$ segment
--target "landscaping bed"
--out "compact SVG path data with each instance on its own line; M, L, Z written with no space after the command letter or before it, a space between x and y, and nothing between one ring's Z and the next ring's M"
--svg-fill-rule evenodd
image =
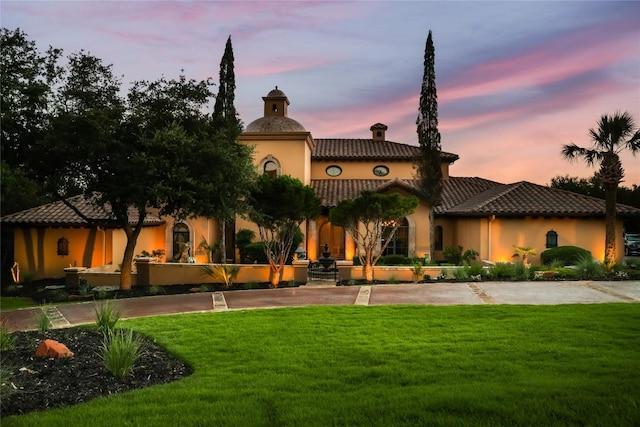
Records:
M143 351L136 363L132 374L121 379L116 377L106 369L100 355L104 335L96 330L87 328L55 329L42 333L36 331L28 332L15 332L10 335L16 338L14 348L2 352L3 385L2 390L2 417L42 410L73 405L100 397L174 381L192 374L192 368L171 355L163 348L143 336ZM46 339L52 339L63 343L74 353L74 357L56 359L35 357L34 354L40 342ZM12 372L11 377L5 380L3 372L9 368Z

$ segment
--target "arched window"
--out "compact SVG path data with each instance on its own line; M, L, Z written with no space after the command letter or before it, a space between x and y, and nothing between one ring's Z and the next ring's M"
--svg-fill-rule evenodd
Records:
M558 237L557 232L553 231L555 230L551 230L546 233L546 248L554 248L558 246Z
M388 255L395 254L408 256L409 238L408 240L409 228L407 219L403 218L400 222L400 224L384 252L383 255ZM382 244L384 245L388 239L393 229L393 225L391 225L383 228Z
M173 228L173 255L174 259L179 258L183 255L187 256L186 255L187 244L190 240L190 233L189 229L187 225L183 223L176 223Z
M443 227L441 226L436 226L434 232L435 230L434 242L435 250L443 250Z
M273 155L267 155L260 163L260 168L263 174L265 174L272 178L276 177L281 174L281 165L279 161Z

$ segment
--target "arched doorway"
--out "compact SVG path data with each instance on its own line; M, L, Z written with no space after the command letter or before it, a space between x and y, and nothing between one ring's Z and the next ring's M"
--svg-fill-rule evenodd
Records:
M190 242L190 231L188 226L184 223L179 222L175 224L173 228L173 259L179 259L186 256L186 244Z
M343 227L335 226L329 222L325 222L320 228L318 244L319 242L318 254L321 254L323 246L328 245L332 257L339 259L345 259L345 232Z

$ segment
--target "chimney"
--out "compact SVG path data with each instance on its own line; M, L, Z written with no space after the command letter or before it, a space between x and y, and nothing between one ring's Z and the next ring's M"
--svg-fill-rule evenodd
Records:
M385 132L388 128L387 126L381 123L376 123L369 128L372 132L372 139L375 141L385 141Z

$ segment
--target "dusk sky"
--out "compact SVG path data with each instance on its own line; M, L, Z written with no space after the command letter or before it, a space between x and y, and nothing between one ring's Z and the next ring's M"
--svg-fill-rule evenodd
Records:
M184 75L198 80L211 77L218 82L219 66L227 37L231 35L235 57L236 107L245 125L263 115L263 97L277 85L290 98L289 116L300 122L315 138L370 138L369 126L380 121L388 126L387 140L417 145L416 120L423 70L424 48L429 29L433 31L442 150L461 156L450 170L451 176L475 176L506 183L524 180L547 186L555 175L590 177L595 170L580 162L571 164L561 158L561 147L571 142L590 148L589 131L603 115L627 110L640 126L640 2L592 1L542 2L500 1L301 1L1 1L0 6L2 28L21 28L43 51L50 45L64 49L65 55L82 49L110 64L125 83ZM626 176L623 186L640 185L640 156L622 155Z

